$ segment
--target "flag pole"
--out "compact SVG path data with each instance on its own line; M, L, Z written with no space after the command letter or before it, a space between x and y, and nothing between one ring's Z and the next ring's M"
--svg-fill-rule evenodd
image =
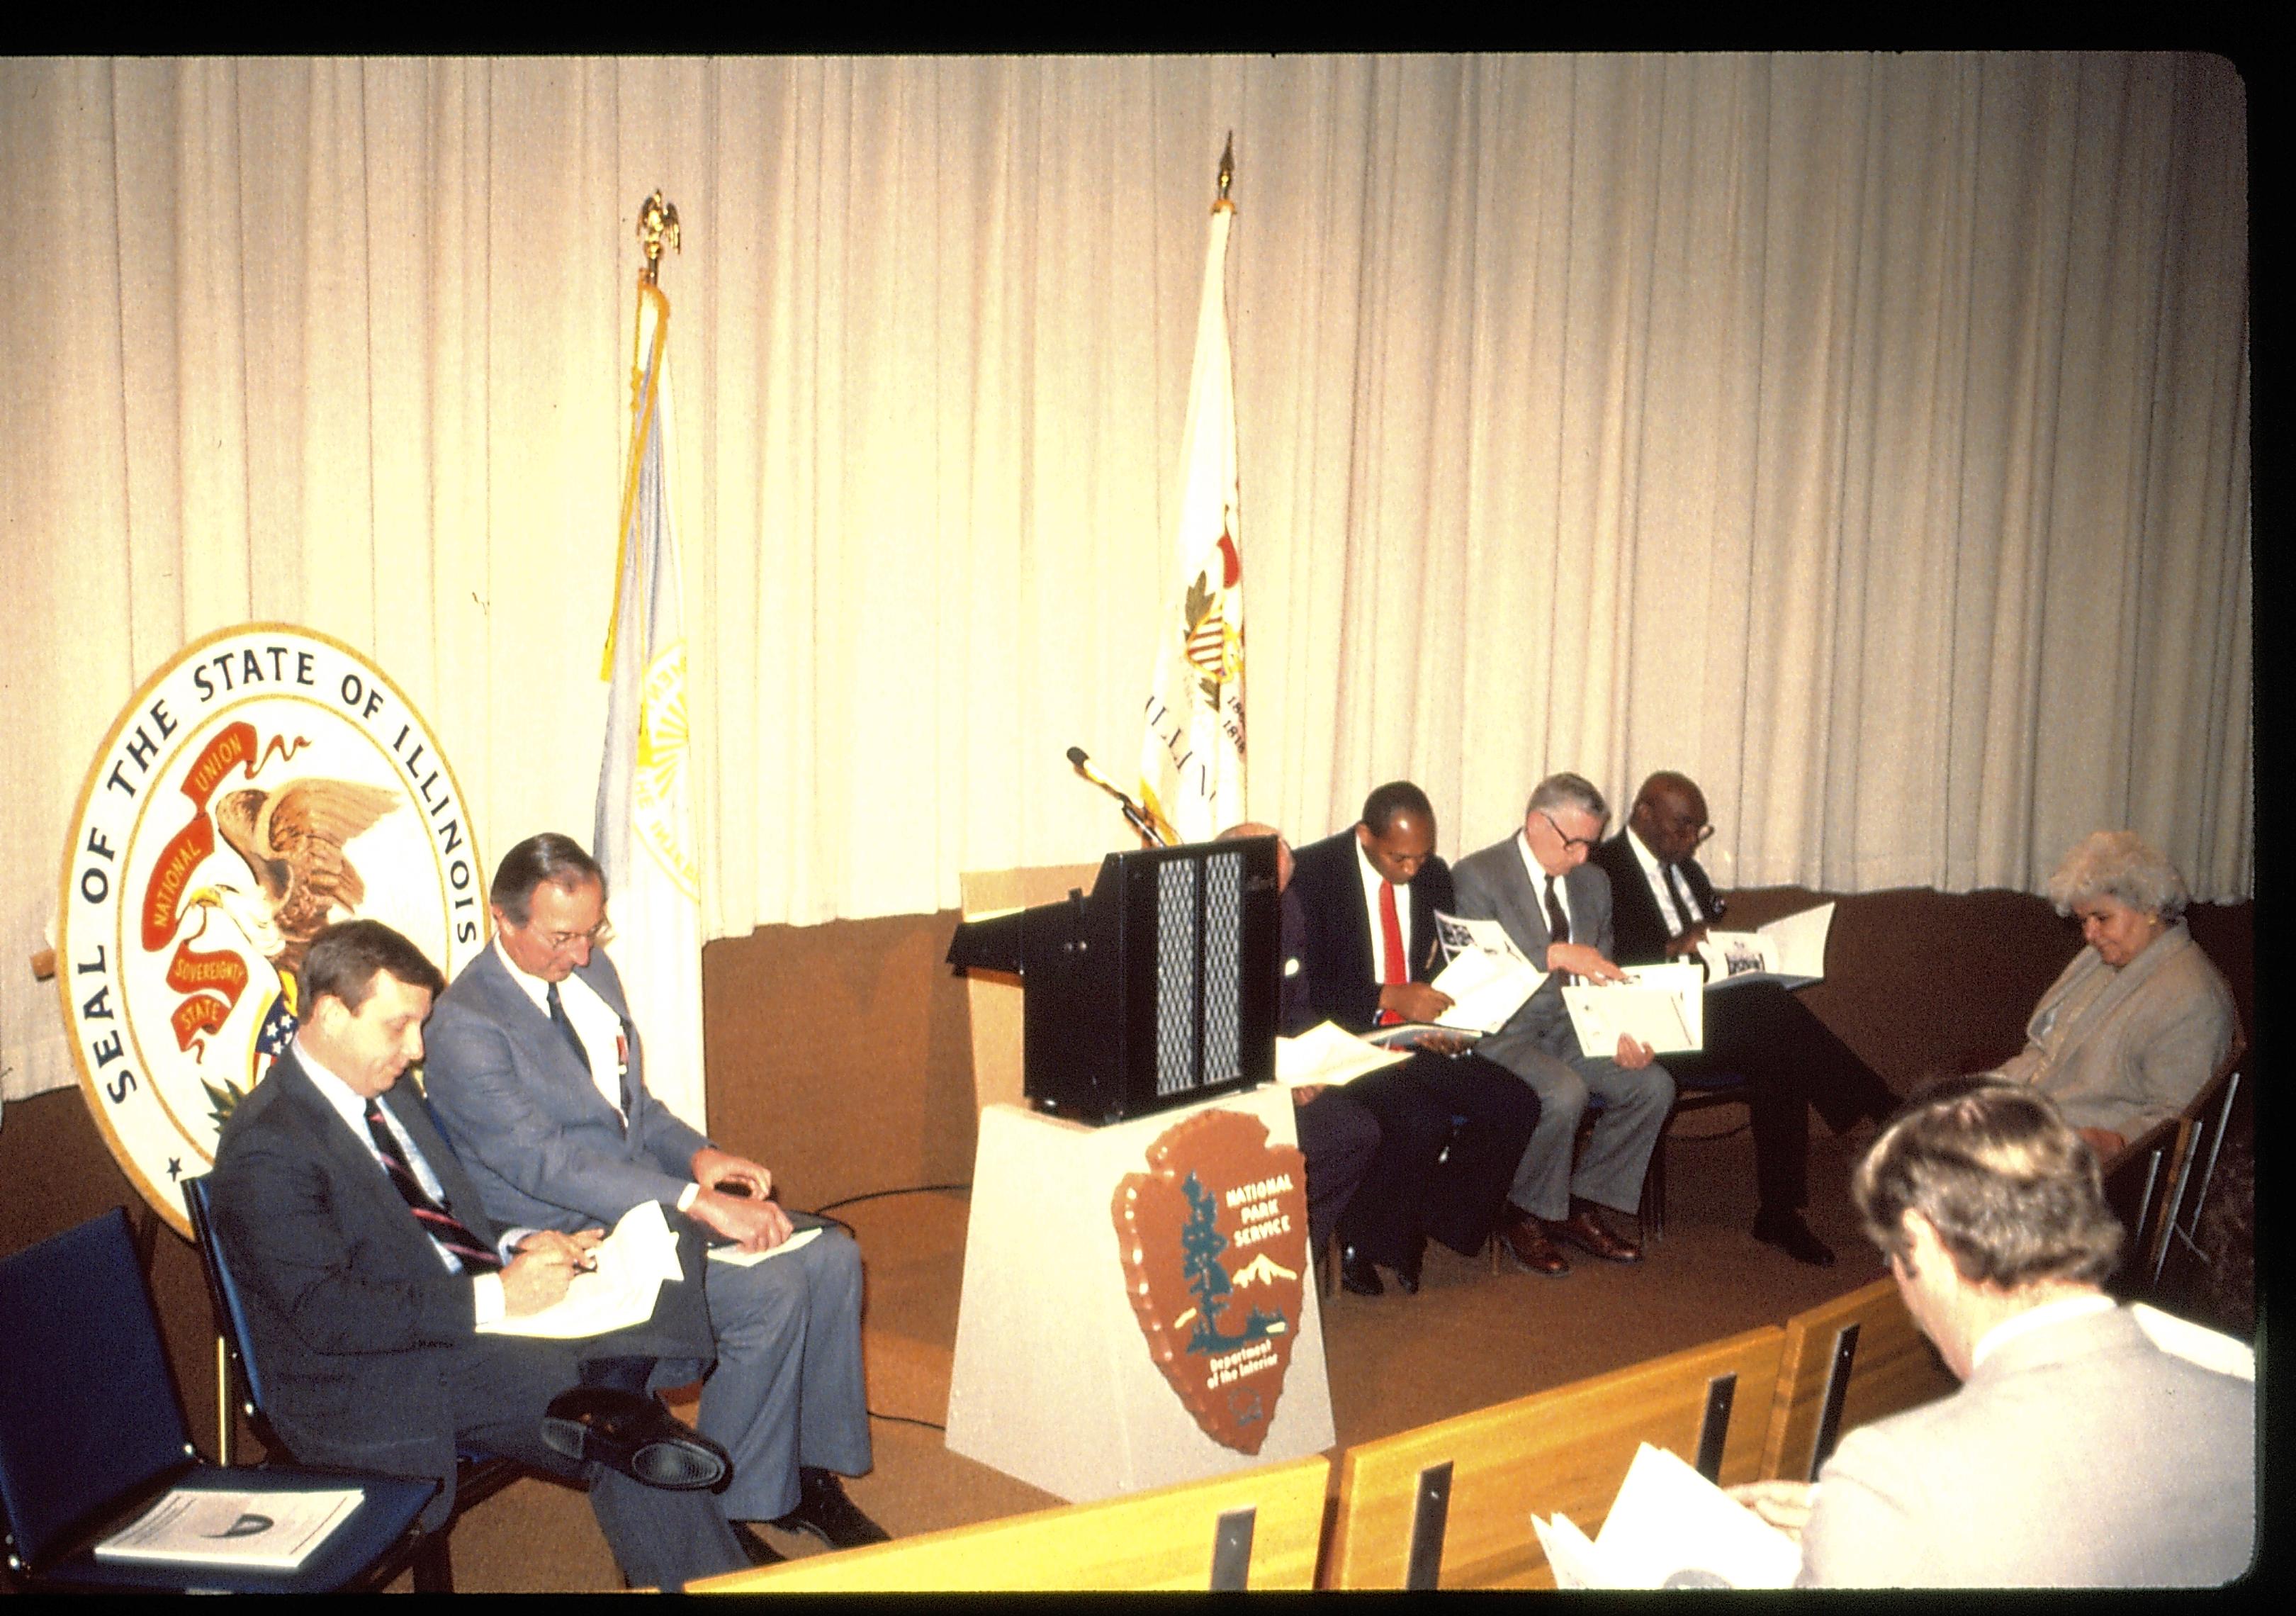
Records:
M664 246L683 255L676 209L658 188L639 205L636 230L643 258L633 342L631 457L626 473L619 532L615 595L601 660L601 682L611 682L621 613L621 595L633 502L636 498L639 462L653 404L652 381L658 373L658 355L644 351L646 305L650 299L655 304L654 339L657 350L666 340L668 305L659 289L659 267Z

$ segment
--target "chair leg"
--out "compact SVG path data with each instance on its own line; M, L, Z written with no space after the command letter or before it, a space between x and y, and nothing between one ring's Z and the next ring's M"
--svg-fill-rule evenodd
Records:
M1663 1236L1666 1208L1666 1177L1667 1136L1662 1133L1652 1147L1644 1183L1639 1220L1644 1239L1652 1244Z
M414 1591L421 1594L452 1594L454 1590L449 1530L447 1526L425 1534L414 1556L412 1565Z

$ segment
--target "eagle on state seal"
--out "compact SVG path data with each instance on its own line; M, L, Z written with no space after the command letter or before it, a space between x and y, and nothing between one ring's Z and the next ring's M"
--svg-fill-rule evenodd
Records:
M344 847L401 804L398 792L354 782L315 776L289 781L273 792L249 787L226 792L215 801L212 818L222 839L240 856L258 885L255 895L219 882L201 889L189 901L222 909L276 971L288 992L306 949L339 908L355 911L366 896L364 882Z

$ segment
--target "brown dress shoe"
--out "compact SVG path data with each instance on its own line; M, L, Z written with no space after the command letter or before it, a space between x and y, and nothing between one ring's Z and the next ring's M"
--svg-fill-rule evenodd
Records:
M1603 1260L1621 1263L1640 1262L1643 1253L1639 1243L1616 1235L1605 1228L1592 1208L1578 1210L1563 1221L1549 1223L1546 1226L1550 1235L1575 1245Z
M1537 1218L1526 1217L1502 1225L1496 1232L1502 1248L1516 1265L1527 1272L1548 1277L1565 1277L1571 1271L1570 1263L1554 1245Z

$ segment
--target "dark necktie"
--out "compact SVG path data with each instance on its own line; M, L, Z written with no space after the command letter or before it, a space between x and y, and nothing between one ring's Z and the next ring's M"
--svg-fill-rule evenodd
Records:
M1568 943L1570 939L1570 923L1560 900L1555 883L1556 878L1550 874L1545 878L1545 906L1550 933L1550 943ZM1569 972L1562 972L1562 980L1567 986L1573 979Z
M1382 985L1398 985L1409 980L1404 959L1405 953L1393 882L1381 882L1381 914L1382 956L1381 980ZM1399 1023L1403 1018L1395 1012L1382 1009L1376 1019L1379 1025Z
M1677 880L1677 866L1670 862L1661 865L1668 889L1685 930L1696 925L1701 918Z
M562 1035L586 1070L589 1070L589 1058L586 1049L564 1011L558 984L551 981L546 988L546 1005L549 1017L554 1026Z
M456 1258L472 1273L495 1273L504 1266L499 1256L440 1202L432 1198L413 1169L397 1136L384 1120L379 1097L369 1097L364 1118L375 1147L384 1159L387 1174L422 1229L438 1245Z
M565 1013L557 982L548 983L545 997L550 1021L564 1038L586 1071L594 1075L586 1048ZM630 1102L627 1068L621 1073L621 1095L622 1125L627 1131Z

